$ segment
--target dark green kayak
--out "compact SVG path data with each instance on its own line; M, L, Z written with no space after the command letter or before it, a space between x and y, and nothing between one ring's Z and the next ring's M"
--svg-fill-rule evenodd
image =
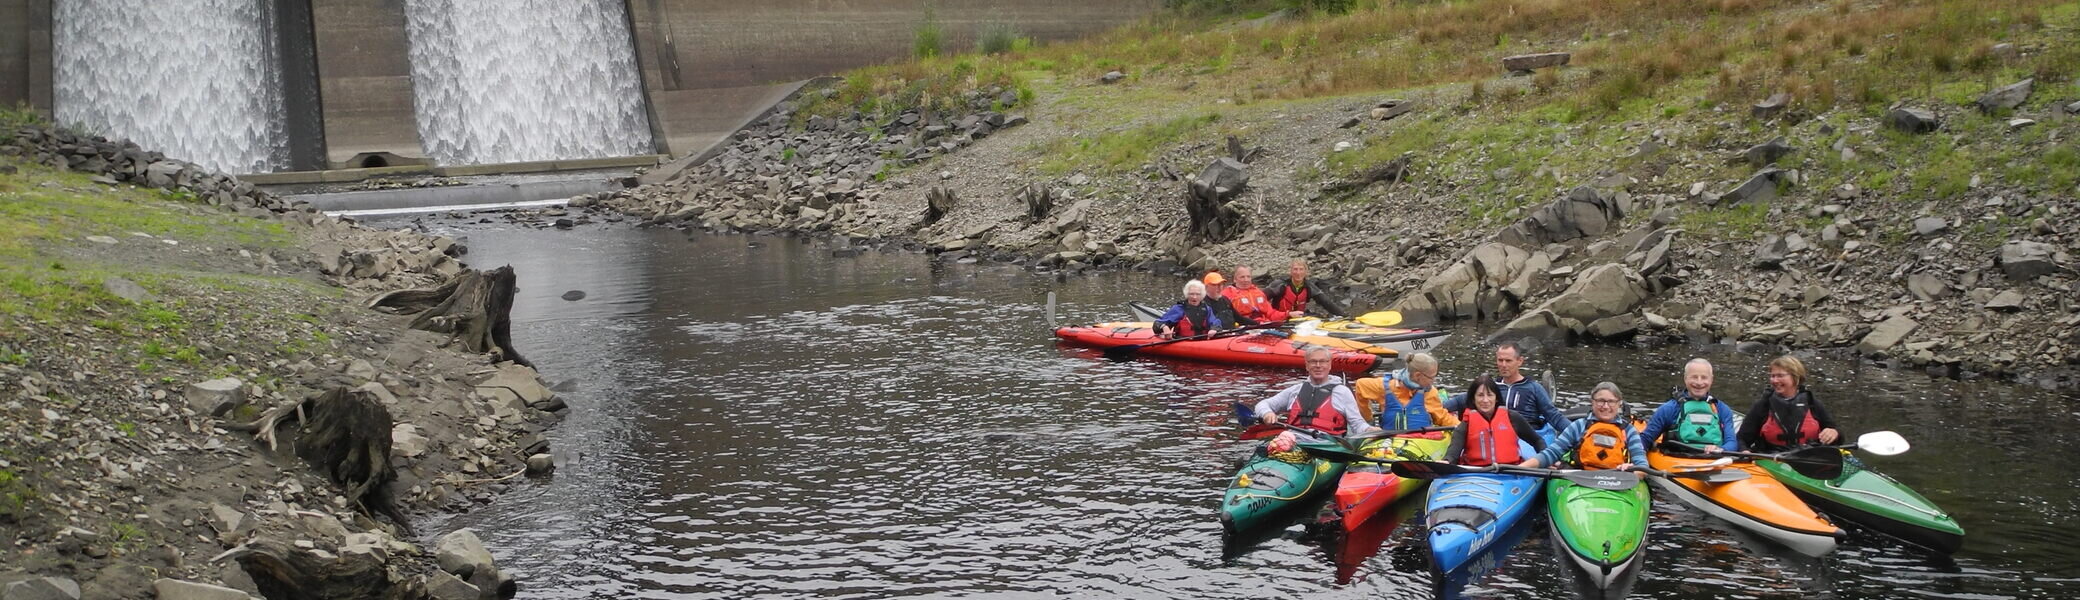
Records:
M1346 465L1314 458L1274 457L1259 455L1250 460L1239 470L1226 491L1221 506L1220 520L1228 534L1253 528L1275 513L1311 500L1319 500L1336 488ZM1329 442L1328 447L1339 447Z
M1941 509L1908 487L1869 468L1851 456L1845 460L1843 475L1831 480L1817 480L1801 475L1784 463L1767 460L1754 461L1756 465L1763 468L1818 510L1859 526L1946 554L1953 553L1961 547L1964 531L1956 521Z

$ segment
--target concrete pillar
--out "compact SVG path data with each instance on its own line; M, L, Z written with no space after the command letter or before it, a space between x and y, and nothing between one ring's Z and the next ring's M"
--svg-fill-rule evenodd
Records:
M0 108L12 109L19 105L27 105L48 115L52 105L51 20L50 0L0 0Z
M311 3L318 84L321 98L322 132L327 162L334 167L364 167L349 162L359 154L386 152L413 159L424 159L416 122L404 0L316 0Z
M286 117L285 124L289 152L287 170L299 171L320 170L326 168L324 128L312 17L311 0L274 0L274 17L278 64Z

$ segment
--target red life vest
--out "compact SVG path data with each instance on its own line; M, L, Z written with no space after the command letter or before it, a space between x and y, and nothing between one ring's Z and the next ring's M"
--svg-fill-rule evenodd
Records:
M1309 298L1309 289L1304 285L1296 290L1289 281L1282 285L1275 297L1274 305L1277 310L1289 313L1304 310Z
M1771 411L1760 432L1762 440L1779 447L1792 447L1816 443L1822 427L1808 410L1800 409L1798 413L1802 419L1796 432L1786 431L1778 421L1776 415Z
M1317 386L1309 382L1301 382L1298 396L1286 415L1286 422L1292 425L1309 428L1335 435L1344 435L1348 426L1348 419L1333 405L1332 401L1335 390L1343 384L1339 382Z
M1507 408L1498 405L1492 418L1483 417L1477 409L1467 407L1461 419L1467 426L1467 437L1460 463L1465 466L1482 467L1497 464L1514 464L1522 461L1518 449L1519 442Z
M1255 288L1244 290L1230 286L1223 294L1229 299L1237 315L1258 322L1281 321L1285 318L1284 313L1273 307L1261 289Z
M1179 304L1183 309L1183 313L1176 324L1175 337L1189 337L1203 333L1208 333L1212 331L1211 324L1212 311L1210 306L1203 301L1197 308L1183 302Z

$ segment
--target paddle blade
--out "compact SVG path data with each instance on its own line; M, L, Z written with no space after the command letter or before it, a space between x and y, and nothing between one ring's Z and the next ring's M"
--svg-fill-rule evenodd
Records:
M1694 473L1695 478L1710 483L1718 484L1729 483L1746 480L1753 476L1746 470L1718 470L1708 472Z
M1388 310L1371 312L1358 316L1355 320L1366 325L1378 327L1390 327L1403 322L1403 315L1397 311Z
M1401 461L1393 464L1392 471L1398 476L1411 479L1435 479L1470 472L1466 468L1446 463L1427 461Z
M1371 458L1361 453L1329 445L1303 443L1296 446L1313 457L1334 462L1385 462L1380 459Z
M1104 356L1109 359L1115 361L1123 361L1130 360L1143 345L1127 345L1108 348L1104 350Z
M1778 459L1801 475L1818 480L1831 480L1841 476L1844 467L1842 450L1834 447L1812 447L1785 453Z
M1855 445L1857 449L1877 455L1887 456L1900 454L1910 450L1910 443L1899 434L1891 431L1878 431L1864 434L1858 437Z
M1049 328L1052 329L1058 328L1056 316L1056 312L1057 300L1055 292L1051 291L1046 294L1045 318Z
M1240 401L1233 402L1233 410L1236 423L1242 425L1251 424L1257 422L1257 417L1253 408L1250 404Z
M1640 484L1640 477L1630 472L1610 470L1576 470L1574 471L1558 471L1561 477L1576 484L1596 489L1619 491L1630 489Z
M1286 429L1276 424L1257 424L1247 428L1239 435L1240 439L1249 440L1270 438L1275 437Z

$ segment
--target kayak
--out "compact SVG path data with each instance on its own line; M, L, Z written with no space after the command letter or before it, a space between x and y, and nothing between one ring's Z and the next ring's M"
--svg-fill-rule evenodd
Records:
M1653 483L1668 493L1712 515L1810 556L1821 556L1832 550L1845 532L1817 514L1788 487L1765 468L1750 462L1737 462L1725 468L1749 471L1749 479L1727 483L1709 483L1694 479L1652 478ZM1679 470L1684 466L1710 462L1710 459L1670 456L1651 448L1647 454L1650 467L1664 471Z
M1322 521L1336 520L1346 532L1355 531L1384 508L1424 488L1428 481L1420 479L1404 479L1391 472L1391 465L1382 463L1350 463L1342 475L1334 496ZM1449 432L1432 432L1371 440L1359 449L1369 458L1391 458L1409 460L1438 460L1449 444Z
M1386 542L1405 520L1413 515L1420 503L1412 501L1397 501L1387 505L1355 529L1336 529L1323 536L1325 553L1330 557L1335 566L1335 580L1338 585L1348 585L1355 579L1358 569L1370 559L1378 554Z
M1562 478L1547 480L1545 491L1554 541L1581 568L1595 588L1606 590L1624 580L1626 575L1641 564L1651 499L1649 489L1644 483L1626 490L1603 490L1580 485Z
M1257 455L1243 465L1226 490L1221 506L1220 520L1226 533L1230 536L1253 528L1285 509L1301 505L1333 490L1344 469L1344 464L1314 458L1297 448L1287 452ZM1303 442L1330 444L1335 442Z
M1801 475L1787 465L1778 461L1758 460L1755 464L1770 473L1800 497L1822 512L1850 523L1946 554L1954 553L1962 546L1964 531L1954 519L1934 504L1908 487L1869 468L1853 458L1847 458L1841 476L1831 480L1818 480Z
M1354 340L1323 335L1312 335L1280 328L1268 328L1261 330L1255 330L1257 335L1280 337L1302 343L1325 347L1335 350L1357 352L1380 355L1387 358L1399 357L1398 353L1390 348ZM1093 327L1152 328L1152 322L1135 321L1126 322L1102 323Z
M1438 480L1432 485L1426 503L1426 522L1433 564L1439 572L1452 572L1490 547L1501 532L1508 531L1531 512L1540 497L1541 482L1539 477L1490 473L1472 473L1449 476ZM1526 456L1533 455L1529 444L1520 443L1520 453Z
M1375 326L1351 320L1326 320L1310 317L1290 320L1289 324L1297 328L1304 328L1309 334L1348 340L1378 346L1392 351L1396 355L1403 356L1419 352L1428 352L1440 346L1452 334L1448 331L1439 331ZM1128 302L1134 321L1146 322L1155 320L1163 314L1164 310L1137 302Z
M1463 563L1458 568L1442 572L1441 576L1435 578L1432 591L1435 598L1453 599L1466 597L1465 591L1468 587L1485 581L1510 559L1516 548L1538 528L1532 519L1523 519L1514 525L1497 533L1494 541L1488 544L1488 548Z
M1250 331L1231 336L1171 343L1148 347L1139 351L1143 354L1218 363L1292 369L1304 368L1304 351L1317 345L1281 336ZM1144 323L1104 323L1090 326L1060 327L1053 333L1068 344L1104 349L1113 347L1165 341ZM1376 354L1331 348L1334 352L1332 369L1342 373L1358 373L1370 370L1381 363L1382 357Z

